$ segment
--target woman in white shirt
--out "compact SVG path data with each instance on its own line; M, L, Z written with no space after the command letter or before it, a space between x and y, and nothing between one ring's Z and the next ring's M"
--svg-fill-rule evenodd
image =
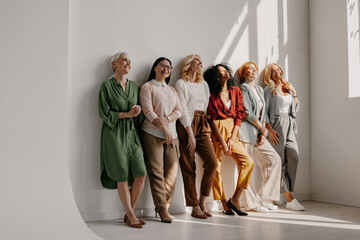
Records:
M142 126L141 137L143 147L145 163L150 183L151 190L156 212L158 211L162 222L167 223L171 223L173 218L168 211L172 198L174 192L178 167L179 151L178 142L175 124L176 120L183 114L176 90L167 84L170 80L170 76L172 68L171 60L161 57L156 60L153 65L147 83L142 85L140 93L140 102L146 119L144 121Z
M295 113L298 111L299 103L295 88L288 82L283 79L283 71L279 65L275 63L271 63L266 66L264 73L264 81L268 86L265 88L264 92L266 104L266 113L267 121L266 126L269 133L269 139L275 149L280 156L282 161L281 191L285 196L287 200L286 208L300 211L305 209L291 194L294 190L297 168L299 160L299 154L298 147L295 135L297 131L295 119Z
M213 182L217 166L217 162L211 139L211 130L206 112L208 105L210 94L208 86L202 75L202 61L200 55L192 54L185 58L182 65L182 79L178 80L175 86L178 93L183 113L182 117L177 122L177 130L180 146L180 166L183 177L186 202L186 205L193 207L191 216L198 218L205 219L212 216L206 207L205 200L209 196ZM196 189L196 171L195 152L199 155L203 163L204 170L201 182L199 201Z

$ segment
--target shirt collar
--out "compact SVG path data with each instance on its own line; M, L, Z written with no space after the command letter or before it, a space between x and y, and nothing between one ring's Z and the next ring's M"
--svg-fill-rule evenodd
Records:
M120 82L119 82L114 78L116 77L112 77L113 81L118 84L120 84ZM128 86L129 82L128 78L127 80L126 78L126 86Z
M165 88L166 84L167 86L166 81L163 82L162 83L154 79L152 80L151 81L151 82L158 86L164 86Z

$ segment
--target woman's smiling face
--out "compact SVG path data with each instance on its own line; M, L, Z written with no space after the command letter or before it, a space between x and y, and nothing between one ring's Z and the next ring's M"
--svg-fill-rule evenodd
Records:
M274 82L277 83L282 79L282 74L283 74L281 69L277 66L275 64L271 69L271 77Z
M192 60L190 67L191 70L195 72L201 72L202 67L203 67L201 58L197 56Z
M230 75L227 69L222 66L218 66L218 68L221 78L230 78Z
M250 81L254 81L257 77L258 73L258 71L255 65L253 64L252 63L248 69L247 68L246 76L246 80Z
M172 67L169 61L165 60L162 60L162 61L158 63L156 67L154 69L156 76L156 78L167 79L165 78L169 77L172 69Z
M130 71L131 67L131 62L129 58L126 53L124 53L120 55L118 59L113 62L112 64L115 70L121 73L126 74Z

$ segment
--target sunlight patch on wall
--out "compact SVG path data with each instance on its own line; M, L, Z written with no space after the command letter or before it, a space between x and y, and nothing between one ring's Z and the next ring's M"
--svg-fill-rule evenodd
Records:
M360 46L359 35L359 0L347 0L347 23L348 55L348 70L349 92L349 98L360 97L360 49L359 44Z
M284 72L284 76L285 80L290 81L292 80L289 80L289 67L288 58L288 54L286 54L284 62L284 70L283 68Z
M279 25L279 20L277 16L279 15L279 10L278 1L261 1L257 9L257 17L258 39L258 68L262 69L269 63L278 62L279 58L280 45L279 36L279 29L281 29L281 25ZM267 17L270 12L272 17Z
M233 42L248 13L249 10L248 3L246 2L237 20L231 30L223 46L219 52L214 62L214 64L221 62L223 62L227 53L228 53L229 49Z
M250 47L249 42L251 40L249 34L249 26L246 26L244 30L241 34L241 36L239 40L236 44L234 49L233 49L228 61L229 64L235 68L234 71L235 72L237 68L241 66L241 64L242 64L250 59L249 52Z
M287 11L288 13L287 4L287 0L283 0L283 39L284 43L283 43L285 46L288 40L288 20Z

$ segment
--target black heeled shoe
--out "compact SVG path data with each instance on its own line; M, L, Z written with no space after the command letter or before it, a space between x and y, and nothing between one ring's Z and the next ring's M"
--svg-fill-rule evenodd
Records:
M227 215L234 215L234 212L232 210L230 211L224 209L222 212Z
M230 208L226 205L227 201L225 200L221 200L221 201L223 208L222 212L227 215L234 215L234 213L231 208Z
M239 210L231 203L231 199L229 199L226 204L226 205L234 211L240 216L247 216L248 214Z

